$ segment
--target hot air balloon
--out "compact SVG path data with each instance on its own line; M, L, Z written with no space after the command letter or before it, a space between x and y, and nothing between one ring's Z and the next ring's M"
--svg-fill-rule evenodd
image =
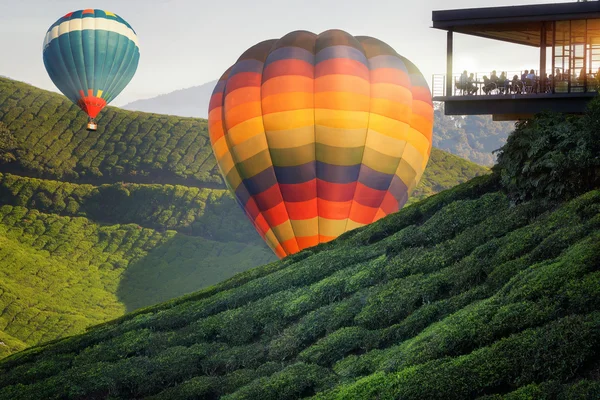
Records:
M433 109L430 90L424 78L415 65L378 39L361 36L354 37L342 30L329 30L317 35L306 31L294 31L277 40L264 41L250 48L222 75L213 92L209 106L209 131L213 152L226 184L269 247L281 258L317 244L329 241L348 231L371 223L401 208L420 179L428 161L432 143Z
M50 78L59 90L89 116L87 130L97 130L95 119L99 112L125 88L135 74L140 57L137 35L131 26L124 20L112 12L94 9L86 9L69 13L56 21L47 31L43 46L43 61Z

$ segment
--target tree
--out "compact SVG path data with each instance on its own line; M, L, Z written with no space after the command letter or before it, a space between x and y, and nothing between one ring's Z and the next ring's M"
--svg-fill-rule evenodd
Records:
M0 122L0 163L6 163L17 160L12 152L17 148L17 142L13 134L6 127L3 122Z

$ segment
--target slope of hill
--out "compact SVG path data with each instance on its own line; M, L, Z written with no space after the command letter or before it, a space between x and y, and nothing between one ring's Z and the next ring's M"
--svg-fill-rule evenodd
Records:
M114 108L108 109L97 133L85 132L85 117L62 96L7 79L0 79L0 125L6 125L17 143L14 162L0 163L0 206L4 205L0 221L0 237L3 241L0 292L0 343L0 357L23 347L81 332L87 326L116 317L130 311L194 291L228 278L236 273L275 259L221 183L207 139L206 121L124 111ZM429 166L412 200L420 199L481 174L488 173L485 169L433 148Z
M3 333L30 345L81 332L88 326L120 316L126 311L163 301L218 282L236 273L273 259L272 253L267 248L234 242L228 243L213 241L200 237L190 237L171 231L159 232L134 224L100 225L80 217L64 217L15 206L4 205L0 207L0 304L0 341L6 342Z
M138 100L120 107L127 110L182 116L185 117L208 118L208 113L209 101L217 81L216 80L201 85L175 91L147 99Z
M206 187L211 184L220 184L221 180L212 155L205 120L125 111L112 107L107 107L98 118L99 129L95 132L89 132L85 129L87 117L79 108L58 94L42 90L26 84L0 77L0 119L14 135L18 145L16 161L3 166L3 171L33 174L37 177L60 179L85 183L113 183L120 180L142 183L164 183Z
M213 398L236 399L290 399L315 396L320 399L396 399L531 398L536 397L594 398L600 389L600 263L600 191L591 191L569 202L552 205L537 200L514 205L499 191L496 175L486 175L408 207L369 226L349 232L336 241L313 248L273 264L251 270L195 294L142 310L93 328L85 334L29 349L0 362L0 399L77 398L124 398L181 399Z

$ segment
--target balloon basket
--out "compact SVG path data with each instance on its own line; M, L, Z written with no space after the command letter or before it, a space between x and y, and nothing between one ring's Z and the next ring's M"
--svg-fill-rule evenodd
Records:
M87 130L90 131L96 131L97 129L97 123L95 121L91 120L87 123Z

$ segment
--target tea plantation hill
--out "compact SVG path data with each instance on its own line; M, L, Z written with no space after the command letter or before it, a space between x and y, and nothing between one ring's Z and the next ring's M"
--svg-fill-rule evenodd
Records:
M59 95L5 78L0 78L0 186L0 358L25 347L81 332L88 326L121 316L127 311L154 304L215 284L237 273L276 259L260 238L223 185L217 172L208 141L205 120L129 112L110 107L103 114L98 132L91 133L84 130L86 119L79 109ZM481 167L434 149L427 171L414 197L421 198L487 172Z
M595 136L600 129L600 101L594 112L579 119L547 116L519 125L504 147L492 174L484 175L412 205L373 224L347 233L334 241L240 274L196 293L136 311L72 337L34 347L0 360L0 399L241 399L280 400L301 398L330 399L600 399L600 173L600 145Z

